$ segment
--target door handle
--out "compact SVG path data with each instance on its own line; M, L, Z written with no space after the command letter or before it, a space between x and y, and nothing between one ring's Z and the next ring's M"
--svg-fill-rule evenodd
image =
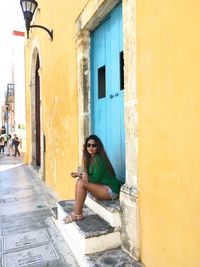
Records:
M120 94L116 93L114 94L110 94L110 96L109 96L111 99L118 96Z

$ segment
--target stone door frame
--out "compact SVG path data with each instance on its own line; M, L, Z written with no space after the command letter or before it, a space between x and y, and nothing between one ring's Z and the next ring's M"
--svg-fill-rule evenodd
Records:
M136 0L122 0L123 12L123 33L124 55L124 82L125 86L124 97L124 111L126 154L126 178L125 185L121 188L120 197L120 204L122 212L121 218L122 222L121 235L122 248L138 261L140 258L139 209L138 200L138 172L137 168L138 156L137 114L136 61ZM79 162L81 162L82 148L85 139L91 132L91 116L90 103L91 99L90 92L90 79L90 32L94 30L111 11L121 1L117 0L102 0L98 1L94 0L89 0L76 21L76 38L77 60L77 77L78 101L79 149Z

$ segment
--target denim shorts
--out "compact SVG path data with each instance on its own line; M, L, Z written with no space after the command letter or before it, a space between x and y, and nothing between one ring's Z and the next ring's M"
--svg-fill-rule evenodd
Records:
M117 199L119 195L113 192L111 188L110 187L105 185L105 187L112 200L116 199L116 197Z

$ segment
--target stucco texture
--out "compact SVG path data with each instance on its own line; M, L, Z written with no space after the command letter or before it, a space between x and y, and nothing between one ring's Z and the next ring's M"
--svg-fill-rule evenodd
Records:
M200 137L200 92L199 88L200 80L199 70L200 66L200 37L199 33L200 23L200 2L195 0L172 1L144 0L137 2L137 76L138 110L139 160L140 219L141 227L141 255L143 264L148 267L185 267L189 266L198 267L200 263L200 203L199 199L200 193Z

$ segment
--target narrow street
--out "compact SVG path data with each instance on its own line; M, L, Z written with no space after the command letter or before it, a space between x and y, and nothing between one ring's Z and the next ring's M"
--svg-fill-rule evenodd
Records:
M0 254L2 267L21 267L30 265L33 267L57 267L78 266L67 245L54 223L50 208L55 207L56 202L56 198L49 188L32 173L28 166L24 165L21 159L0 155L0 200L1 204L0 213L0 227L1 231Z

